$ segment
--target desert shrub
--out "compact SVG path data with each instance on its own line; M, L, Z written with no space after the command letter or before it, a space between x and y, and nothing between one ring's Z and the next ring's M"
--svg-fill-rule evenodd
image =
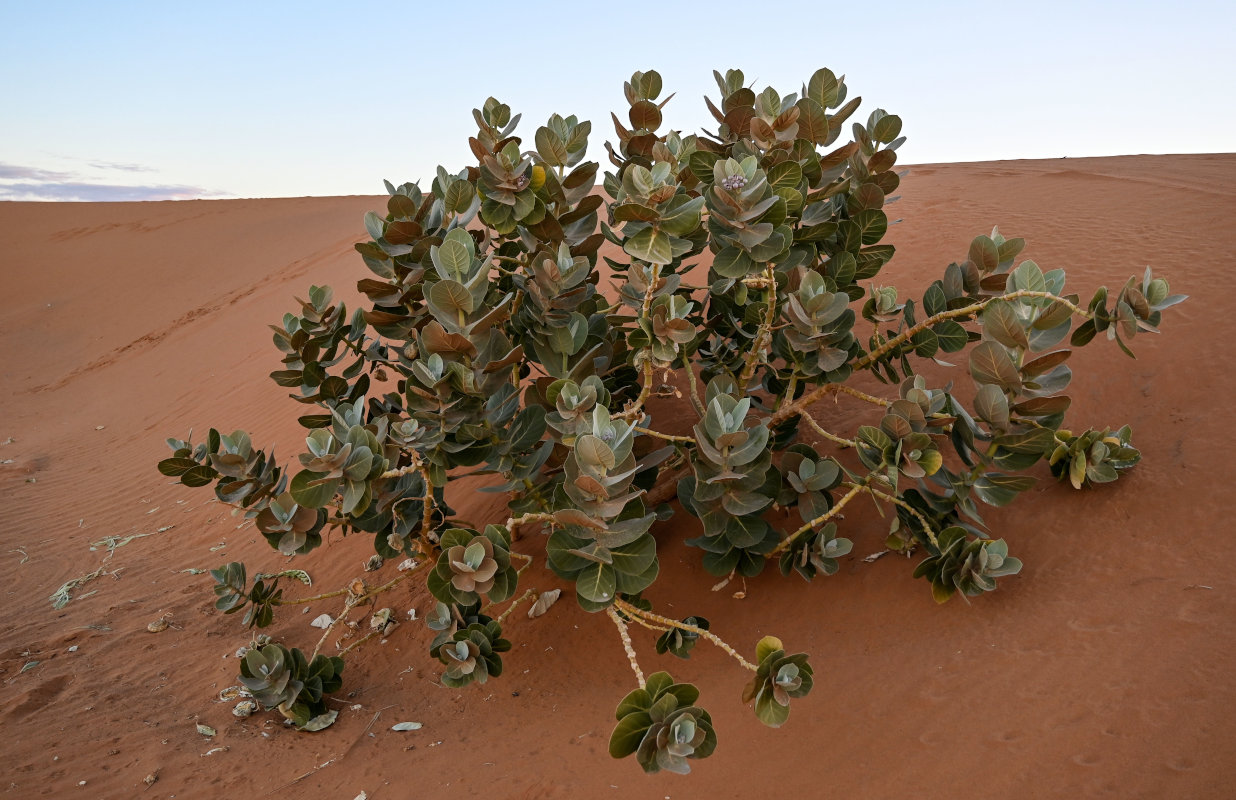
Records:
M812 666L771 636L760 641L750 662L716 635L716 621L658 615L644 593L658 579L656 521L672 515L671 499L700 521L694 545L708 571L721 578L758 575L770 562L807 580L834 574L853 544L837 526L847 505L864 495L892 511L885 547L923 555L913 574L927 579L935 600L982 595L1022 568L1004 541L988 534L979 508L1006 505L1038 482L1031 469L1042 459L1076 488L1112 481L1140 459L1127 430L1065 431L1071 350L1102 334L1125 351L1138 333L1157 330L1162 310L1182 300L1149 271L1083 304L1065 289L1065 272L1018 259L1024 240L983 234L918 297L875 282L895 251L884 239L897 189L902 120L880 109L847 127L860 102L832 72L822 68L794 95L750 88L739 70L716 75L719 95L706 101L717 125L700 136L663 130L662 81L656 72L636 72L625 86L628 125L614 115L617 141L606 145L612 170L598 180L598 164L585 160L591 123L555 114L526 142L515 134L520 117L492 97L475 113L474 164L454 173L439 168L430 186L390 185L386 213L366 215L370 241L355 246L372 275L357 283L367 306L350 314L328 288L315 286L272 330L283 364L270 377L313 411L299 418L309 433L297 468L286 470L241 431L193 444L175 439L159 469L240 509L280 554L302 556L321 546L326 531L372 536L376 557L409 567L379 586L358 579L339 593L345 608L332 625L414 575L439 602L427 621L446 686L481 683L501 675L506 617L528 598L543 612L551 596L519 587L525 567L541 556L587 612L604 612L616 627L639 685L619 704L610 753L635 756L643 770L684 772L718 740L695 687L660 671L645 680L627 626L652 630L657 652L685 658L701 638L721 647L753 675L742 696L765 725L780 726L812 685ZM269 641L246 654L241 677L257 701L307 728L329 725L321 696L339 686L342 660L320 654L326 634L309 657ZM247 578L244 564L231 563L213 572L218 608L264 629L281 606L317 598L285 599L278 574ZM465 522L448 506L451 481L478 474L509 499L509 519ZM669 394L681 398L694 424L687 436L656 429L648 404ZM867 405L871 424L837 431L816 404L826 398ZM960 361L964 390L928 381L916 367ZM865 372L889 386L882 395L860 390L849 380ZM797 518L787 531L770 524L770 509L792 509ZM347 648L391 627L390 610L372 613L370 634Z

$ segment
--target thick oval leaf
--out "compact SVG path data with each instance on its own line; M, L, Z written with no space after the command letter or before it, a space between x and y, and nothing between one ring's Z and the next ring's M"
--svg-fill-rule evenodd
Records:
M1017 347L1025 349L1029 347L1026 331L1013 305L1007 301L997 299L988 303L982 313L982 324L985 335L1008 347Z
M624 242L624 251L634 257L652 264L668 265L673 259L672 247L669 236L653 227L649 227Z
M575 447L576 455L582 463L592 467L601 466L608 470L613 468L616 464L616 458L612 449L601 439L591 434L586 434L578 439Z
M555 132L546 127L540 127L535 134L535 144L537 152L548 165L556 167L565 166L569 158L569 154L565 144Z
M970 356L970 372L975 381L980 384L992 384L1008 390L1015 390L1021 387L1021 378L1020 373L1005 349L997 342L985 341L975 347Z
M968 256L970 261L974 263L983 273L988 273L996 269L1000 262L999 248L989 236L981 235L973 240L970 246Z
M576 587L578 595L582 598L597 604L608 604L612 602L616 589L614 570L612 565L601 563L593 563L580 572L576 579Z
M294 500L301 506L307 508L322 508L335 496L340 484L340 479L324 480L326 474L303 470L293 477L290 486L290 491Z
M1004 428L1009 424L1009 407L1006 395L998 386L991 384L984 384L979 390L974 401L975 409L979 417L994 426Z
M609 754L615 758L623 758L636 752L652 724L651 718L646 712L638 711L624 715L612 733L609 745Z
M429 291L431 300L440 308L457 313L461 311L466 314L471 313L474 308L474 302L471 294L465 286L453 280L441 280L432 285Z
M956 352L962 350L968 342L967 330L954 320L944 320L931 327L936 335L940 349L946 352Z

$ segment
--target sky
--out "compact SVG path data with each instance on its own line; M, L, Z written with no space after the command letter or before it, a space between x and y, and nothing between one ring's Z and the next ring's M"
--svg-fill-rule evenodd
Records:
M770 84L782 94L794 93L819 66L846 76L851 95L864 98L856 121L877 107L902 116L907 142L898 154L905 163L1236 151L1236 2L898 2L867 3L633 0L610 4L588 2L207 2L75 2L0 0L0 200L134 200L382 194L384 180L430 182L439 163L453 173L474 162L466 141L476 130L470 112L492 95L524 115L519 131L529 149L537 127L554 111L593 121L590 157L605 163L604 140L614 138L610 110L626 120L622 84L636 70L656 69L676 96L664 110L668 126L689 133L713 125L701 98L717 95L712 69L740 68L757 91Z

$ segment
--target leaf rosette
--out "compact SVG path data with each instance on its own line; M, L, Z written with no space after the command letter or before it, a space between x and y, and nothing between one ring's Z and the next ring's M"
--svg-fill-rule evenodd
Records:
M770 727L779 727L788 719L790 699L806 696L813 686L813 671L804 653L787 655L780 640L775 637L767 636L757 644L756 652L758 663L756 674L744 690L743 703L754 701L754 708L757 718Z
M616 710L617 725L611 735L608 752L615 758L623 758L633 754L646 773L653 774L663 769L680 774L690 773L689 760L707 758L715 749L717 741L709 713L695 705L700 692L693 684L676 684L668 672L658 672L648 677L644 687L631 692L621 701Z
M517 572L511 563L509 534L503 527L489 524L481 534L472 529L452 528L443 532L440 542L441 551L435 566L428 579L429 590L440 602L465 606L478 603L483 594L492 602L502 602L513 595L518 581Z

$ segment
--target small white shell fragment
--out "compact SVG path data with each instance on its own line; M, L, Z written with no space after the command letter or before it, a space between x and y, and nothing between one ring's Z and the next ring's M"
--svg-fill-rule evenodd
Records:
M217 731L213 728L204 724L198 723L196 727L197 732L203 736L212 737L216 735Z
M410 731L422 729L422 723L418 722L403 722L392 726L391 731Z
M368 796L366 792L362 790L353 800L368 800Z
M310 623L312 627L323 629L329 628L333 622L333 620L329 614L321 614Z
M417 618L417 609L412 608L407 611L407 614L410 620L415 621Z
M75 652L79 649L79 645L73 645L73 646L68 647L67 652L71 652L69 653Z
M257 704L254 700L242 700L233 708L232 712L235 717L243 719L252 715L257 709Z
M397 566L397 570L401 572L416 568L418 566L418 562L413 558L408 558L403 561Z

